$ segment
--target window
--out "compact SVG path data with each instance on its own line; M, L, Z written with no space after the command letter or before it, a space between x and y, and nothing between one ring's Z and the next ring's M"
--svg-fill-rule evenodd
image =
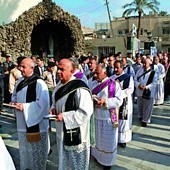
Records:
M168 27L166 28L162 28L162 34L170 34L170 28Z
M168 48L168 53L170 53L170 48Z
M122 30L118 30L118 34L120 35L124 33L123 32Z
M129 33L129 29L124 29L124 33L127 34Z
M115 51L115 47L99 47L99 50L100 56L103 55L107 56L109 53L113 53L114 55Z
M164 41L168 41L168 37L166 36L165 38L164 36L162 40Z
M169 21L164 21L163 24L165 25L169 25Z

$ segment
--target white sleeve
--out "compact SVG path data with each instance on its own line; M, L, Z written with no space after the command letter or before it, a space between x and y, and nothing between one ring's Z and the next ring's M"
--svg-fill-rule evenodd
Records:
M146 86L146 90L147 89L151 90L156 87L158 80L158 72L155 72L152 83L151 83Z
M131 75L129 84L128 88L127 88L123 90L122 91L122 97L124 98L128 97L128 95L132 94L134 90L134 81L132 76Z
M42 121L44 116L48 114L49 110L49 94L48 89L46 84L43 80L39 79L37 80L36 89L36 101L35 101L28 103L23 103L24 109L23 113L24 113L25 120L28 127L35 125L41 121Z
M134 78L134 84L137 89L140 84L140 82L138 80L139 75L143 74L142 73L142 69L140 68L137 72Z
M79 107L76 111L72 110L67 112L63 112L63 116L66 128L67 129L72 129L78 127L84 123L85 123L90 120L90 118L93 112L93 103L91 95L87 90L81 88L77 90L76 94L78 98L79 103Z

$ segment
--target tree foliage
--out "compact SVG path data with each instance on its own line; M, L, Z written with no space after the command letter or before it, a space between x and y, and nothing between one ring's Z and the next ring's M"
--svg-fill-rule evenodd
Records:
M160 11L158 15L161 16L168 16L168 12L164 11Z
M127 17L133 13L138 13L138 23L137 34L137 38L141 37L140 36L141 19L141 18L144 14L145 16L145 10L148 9L155 13L157 13L159 10L158 6L161 4L156 0L133 0L133 2L129 3L124 5L123 7L125 10L122 15L123 17Z

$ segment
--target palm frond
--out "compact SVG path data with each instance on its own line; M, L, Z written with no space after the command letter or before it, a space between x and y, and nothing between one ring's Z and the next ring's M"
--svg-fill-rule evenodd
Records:
M142 15L145 14L145 12L144 14L145 9L149 9L156 13L156 12L160 11L159 10L158 6L161 4L156 0L133 0L132 2L124 5L123 8L127 10L124 11L122 16L124 17L128 16L134 12L135 14L137 11L139 19L138 27L137 38L139 38L140 34L140 22L141 22L140 20Z
M150 2L151 3L147 3L146 7L154 11L159 11L159 9L157 5Z
M131 14L136 12L136 9L134 8L130 8L126 10L125 10L122 15L122 17L126 17L130 15L131 15Z
M128 7L134 6L134 2L126 4L125 5L121 7L124 8L124 9Z

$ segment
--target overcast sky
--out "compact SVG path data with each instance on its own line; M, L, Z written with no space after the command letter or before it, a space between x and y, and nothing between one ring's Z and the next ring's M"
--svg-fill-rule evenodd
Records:
M106 6L106 1L104 0L52 0L57 5L61 6L64 10L76 16L80 19L82 25L87 27L91 27L94 28L95 21L96 22L107 22L109 21ZM15 20L15 19L25 11L41 2L43 0L0 0L0 24L4 23L8 23ZM121 17L122 13L123 13L124 9L122 9L122 6L128 3L132 2L132 0L107 0L109 1L109 5L111 17ZM170 0L158 0L161 4L159 8L161 12L162 11L167 11L170 15Z

